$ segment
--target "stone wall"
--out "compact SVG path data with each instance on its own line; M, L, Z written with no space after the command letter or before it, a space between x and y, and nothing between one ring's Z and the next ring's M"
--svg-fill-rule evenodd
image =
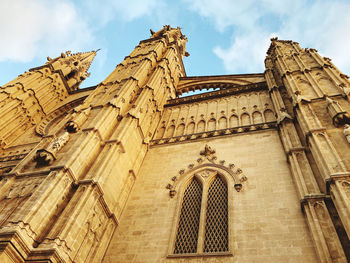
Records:
M281 262L318 262L315 251L308 228L300 207L297 195L277 131L272 129L187 142L154 146L149 151L140 170L140 174L131 193L117 229L113 237L103 261L104 262L217 262ZM208 256L171 258L169 248L172 241L171 234L175 227L177 208L181 194L176 194L172 199L169 195L169 190L165 188L181 170L188 171L191 164L195 164L206 144L216 149L217 163L233 164L241 169L247 180L242 182L243 188L238 193L232 184L228 186L228 191L232 193L229 202L230 215L229 224L231 234L229 240L232 255L226 255L219 257ZM180 182L177 187L181 187Z

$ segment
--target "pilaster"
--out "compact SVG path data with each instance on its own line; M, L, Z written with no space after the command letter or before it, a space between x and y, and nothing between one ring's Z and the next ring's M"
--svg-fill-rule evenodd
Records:
M298 118L298 112L295 117L295 111L293 112L291 108L287 108L284 103L284 99L280 91L284 87L283 84L288 83L290 72L286 63L283 62L283 56L280 48L276 48L275 51L279 59L275 60L270 52L265 62L266 66L265 77L270 91L270 95L276 111L279 125L280 136L286 155L301 203L301 207L306 217L311 234L312 234L315 246L320 262L345 262L347 261L340 242L328 211L324 202L325 194L321 193L318 186L306 152L308 149L301 142L294 124L294 118ZM295 105L299 106L298 110L303 112L307 99L300 98L298 91L298 86L294 83L290 86L285 85L289 96L293 97ZM290 53L298 52L299 49L292 43L288 41L288 49ZM298 60L293 68L297 71L306 66ZM317 119L313 119L314 115L309 117L315 127L318 124ZM312 125L304 119L303 125ZM274 66L274 62L279 65ZM310 143L310 134L308 137ZM269 51L273 48L273 44ZM302 127L304 131L306 127ZM293 66L289 65L290 69Z

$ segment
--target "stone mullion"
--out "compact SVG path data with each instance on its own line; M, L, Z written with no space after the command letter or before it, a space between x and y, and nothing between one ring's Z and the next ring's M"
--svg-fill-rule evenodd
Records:
M309 228L312 234L318 256L321 263L334 263L332 262L341 263L346 263L347 261L340 242L335 229L333 225L327 208L325 204L322 196L319 197L315 196L314 197L310 197L303 200L302 205L304 212L305 212Z
M208 197L208 193L209 187L207 183L203 184L202 196L201 207L200 217L198 238L197 247L197 253L203 253L204 248L205 234L206 217L206 213Z

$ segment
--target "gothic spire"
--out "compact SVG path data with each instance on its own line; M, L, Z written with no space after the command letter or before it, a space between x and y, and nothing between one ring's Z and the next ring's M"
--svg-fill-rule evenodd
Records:
M87 72L98 50L94 51L86 52L81 52L73 54L69 51L64 52L60 54L62 55L54 59L48 58L47 64L51 66L54 71L60 71L63 75L68 84L69 90L76 90L83 80L84 80L91 75Z

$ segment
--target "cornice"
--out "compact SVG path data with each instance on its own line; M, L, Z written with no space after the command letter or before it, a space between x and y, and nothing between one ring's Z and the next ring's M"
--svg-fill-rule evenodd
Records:
M277 129L277 122L273 122L267 122L258 124L254 124L245 126L240 126L236 127L204 132L172 137L153 140L151 141L150 145L153 146L159 145L166 144L180 143L186 141L191 141L210 138L214 137L234 135L236 134L260 131L270 129Z

